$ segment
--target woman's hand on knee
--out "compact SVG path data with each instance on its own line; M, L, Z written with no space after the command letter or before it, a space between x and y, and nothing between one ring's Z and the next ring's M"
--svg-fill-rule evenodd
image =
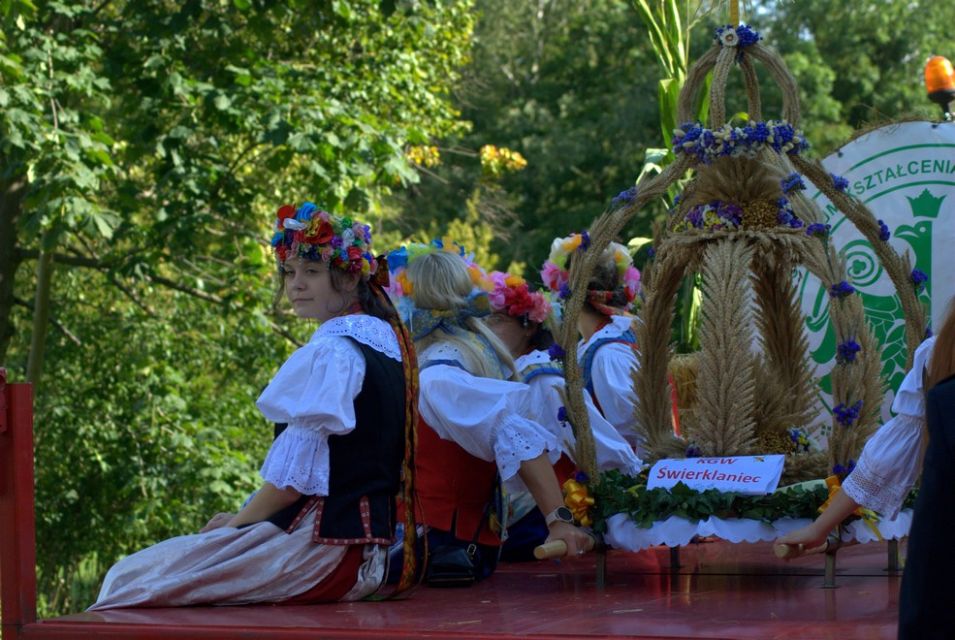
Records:
M213 516L205 526L200 529L200 533L205 533L225 526L235 514L229 513L218 513Z

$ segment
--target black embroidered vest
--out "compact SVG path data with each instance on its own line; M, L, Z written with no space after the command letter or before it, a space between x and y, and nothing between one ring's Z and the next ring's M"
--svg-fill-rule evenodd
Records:
M303 496L294 504L272 516L269 521L286 530L292 531L309 512L315 511L314 542L328 544L352 544L371 543L388 544L393 540L395 527L395 499L400 487L401 464L404 452L405 382L402 364L366 345L353 341L359 347L365 360L366 370L361 390L355 400L356 428L348 434L329 436L330 460L329 496ZM276 438L287 425L276 425Z

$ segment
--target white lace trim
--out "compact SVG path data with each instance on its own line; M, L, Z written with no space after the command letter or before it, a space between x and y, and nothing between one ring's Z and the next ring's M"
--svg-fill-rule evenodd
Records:
M495 458L502 481L506 481L516 475L522 462L536 458L547 450L552 465L556 463L562 452L555 436L538 424L513 415L503 417L493 436Z
M593 334L586 342L581 341L578 345L578 350L577 352L578 360L582 359L583 355L592 343L598 340L606 338L615 338L620 336L632 327L633 318L626 316L613 316L609 324Z
M397 338L391 325L387 322L376 317L362 314L353 314L333 318L323 323L315 332L310 341L314 341L325 336L348 336L401 363L401 352Z
M886 478L874 470L863 456L842 485L842 489L854 502L879 513L883 518L893 519L900 511L903 503L911 488L911 483L901 482L897 479Z
M330 462L329 457L328 434L307 426L293 425L288 427L273 443L260 471L262 478L280 489L290 487L305 495L328 495Z

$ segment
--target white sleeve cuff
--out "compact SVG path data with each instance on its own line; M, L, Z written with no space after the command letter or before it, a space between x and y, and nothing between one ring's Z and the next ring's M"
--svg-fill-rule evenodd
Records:
M891 519L897 515L907 495L917 479L920 463L922 420L910 416L899 415L883 425L868 441L855 468L846 479L841 488L856 503L880 513L884 518Z
M494 447L495 459L503 482L516 475L523 461L535 459L546 451L552 465L560 458L561 450L556 437L537 423L524 419L516 415L507 415L502 418L494 435Z
M306 426L291 425L274 441L260 472L263 479L280 489L292 488L304 495L314 495L327 496L329 488L329 448L327 440L328 434Z

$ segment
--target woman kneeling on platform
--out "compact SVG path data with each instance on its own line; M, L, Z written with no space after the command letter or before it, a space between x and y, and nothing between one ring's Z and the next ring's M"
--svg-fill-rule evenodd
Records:
M266 418L281 425L261 470L264 484L238 513L215 517L200 533L170 539L131 555L110 568L93 609L178 606L206 604L227 605L266 602L305 603L360 599L376 592L385 580L388 546L395 537L395 497L402 491L410 505L410 467L405 469L406 483L402 483L402 469L409 466L416 417L412 343L383 290L372 280L377 270L387 270L370 254L370 227L320 210L309 202L297 209L288 205L280 208L273 242L285 291L298 317L315 319L322 323L306 345L291 354L256 403ZM412 584L414 554L409 554L401 587ZM415 531L410 509L405 515L406 529Z
M426 580L433 585L445 580L443 558L460 556L459 550L475 549L476 579L488 576L494 568L501 539L491 524L496 514L499 528L503 512L494 492L497 476L505 486L528 491L546 518L549 529L548 541L564 541L568 554L582 553L593 544L588 534L573 525L552 467L561 453L556 437L529 417L530 412L528 386L514 382L514 359L478 318L489 314L486 274L450 246L410 245L388 255L394 293L400 296L398 306L414 337L420 364L420 412L419 445L416 457L416 491L419 506L418 519L428 526L430 562Z
M555 321L550 303L542 293L531 291L523 278L500 272L491 272L490 277L494 287L489 296L492 312L485 322L514 356L519 380L530 387L530 406L535 407L535 419L551 433L561 445L562 454L554 468L560 485L573 476L577 466L574 460L575 438L570 424L566 418L560 391L565 385L562 365L548 350L555 343L546 323ZM532 561L534 547L544 542L548 532L543 515L527 493L510 494L510 505L508 537L503 546L501 559L508 561ZM585 394L584 398L595 443L597 464L600 470L617 469L630 476L639 473L642 463L630 446L604 418L595 407L589 395Z

